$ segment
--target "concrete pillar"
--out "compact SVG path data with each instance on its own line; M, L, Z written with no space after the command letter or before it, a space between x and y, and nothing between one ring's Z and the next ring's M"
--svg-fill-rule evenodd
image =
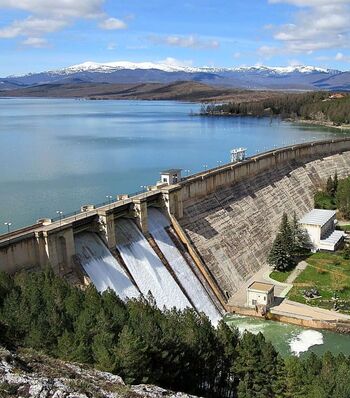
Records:
M103 227L104 233L108 247L112 250L115 250L116 244L116 227L115 223L114 214L115 213L111 212L106 211L108 212L99 213L99 217L100 223Z
M73 257L75 254L75 248L73 228L71 226L60 230L47 235L45 249L50 264L54 271L59 275L63 275L71 271L74 268Z
M47 232L36 232L35 235L36 240L37 244L38 261L39 263L38 265L42 268L44 268L48 266L50 262L48 256L48 252L47 248L48 248L47 236Z
M139 227L143 233L147 233L148 231L148 218L147 203L147 199L135 199L133 200L134 210L134 215L136 219L137 223Z
M174 216L177 219L181 219L183 216L183 206L182 191L181 186L177 185L176 186L166 187L161 189L163 198L163 201L167 210L169 214Z

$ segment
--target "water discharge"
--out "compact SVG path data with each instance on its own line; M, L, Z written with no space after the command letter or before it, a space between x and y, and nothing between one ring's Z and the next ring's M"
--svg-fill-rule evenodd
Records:
M121 299L138 297L140 295L137 289L133 284L122 267L109 251L100 237L96 233L88 232L83 232L75 235L75 240L76 252L81 264L97 289L102 292L108 288L113 289Z
M290 341L290 346L291 352L298 356L300 355L300 353L308 351L309 348L315 345L321 345L324 343L323 338L323 336L321 332L313 330L304 330Z
M126 219L120 219L116 224L117 247L123 259L139 288L144 295L147 295L150 290L158 306L161 310L164 306L169 309L176 306L177 310L192 306L168 270L155 253L147 240L133 221Z
M200 312L204 312L209 318L215 326L221 318L220 313L212 301L205 289L192 270L181 253L177 248L170 237L165 228L171 226L165 215L159 210L155 208L148 208L148 223L149 231L155 240L159 248L175 273L180 283L187 293L195 307Z

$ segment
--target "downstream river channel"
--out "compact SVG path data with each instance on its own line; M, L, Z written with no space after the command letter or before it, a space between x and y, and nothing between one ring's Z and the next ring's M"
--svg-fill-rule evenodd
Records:
M185 176L229 161L231 148L245 146L249 155L275 147L338 136L343 133L317 127L304 127L266 118L197 117L189 114L199 111L199 105L175 102L129 101L87 101L52 99L0 99L0 233L5 233L4 222L12 221L12 228L18 228L34 222L39 218L56 216L56 211L70 212L80 208L81 204L100 203L106 201L106 196L140 191L142 186L153 184L158 180L160 170L168 168L183 168ZM228 322L242 330L247 329L253 332L262 331L285 356L290 353L301 354L309 349L319 353L328 350L350 354L350 337L331 333L311 331L292 326L232 316Z

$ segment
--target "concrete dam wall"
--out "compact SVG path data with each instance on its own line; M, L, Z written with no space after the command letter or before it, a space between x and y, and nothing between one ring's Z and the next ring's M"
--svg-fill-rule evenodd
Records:
M234 181L214 187L209 183L209 192L204 195L201 185L194 187L184 186L183 217L178 220L194 247L224 293L228 297L235 293L242 283L250 278L266 264L267 256L279 226L283 212L292 215L294 211L299 218L313 208L313 196L318 189L324 186L327 178L337 172L340 178L350 175L350 151L342 152L340 148L335 150L343 153L327 156L311 151L299 159L291 158L276 163L260 173L251 159L246 167L254 170L244 178L240 178L239 170L231 170L231 175L226 177ZM204 184L202 180L193 184ZM266 163L270 163L272 159L266 159Z
M134 297L151 291L159 305L184 307L188 305L215 318L216 308L221 309L242 284L266 264L267 255L284 211L291 215L294 211L300 217L312 208L314 192L325 184L328 177L337 171L340 178L350 174L350 138L341 138L296 145L263 153L237 163L231 163L190 176L174 185L163 184L152 187L146 192L134 196L120 195L112 202L99 207L83 206L79 212L58 220L43 219L31 226L0 236L0 269L9 272L32 268L51 266L55 272L63 277L82 280L87 276L101 291L111 287L122 297Z

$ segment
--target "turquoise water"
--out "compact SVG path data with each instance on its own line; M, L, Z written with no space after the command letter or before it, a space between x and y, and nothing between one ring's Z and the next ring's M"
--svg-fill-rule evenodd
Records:
M83 204L105 202L107 196L138 191L142 185L153 184L157 181L160 171L165 168L181 168L192 173L200 171L205 166L212 167L229 160L229 152L233 147L246 146L250 155L276 146L335 136L334 131L296 126L288 123L254 118L212 118L190 117L190 111L198 111L200 105L186 103L143 101L86 101L51 99L0 99L0 233L5 232L4 222L11 221L14 229L32 223L38 218L55 216L57 209L65 213L76 210Z
M267 340L271 341L277 350L284 356L293 354L301 356L306 355L311 352L321 355L326 351L330 351L335 354L342 353L346 355L350 355L350 336L327 331L312 330L292 325L271 321L266 321L261 319L236 315L227 316L226 320L229 325L237 327L242 334L246 330L255 333L261 332Z

